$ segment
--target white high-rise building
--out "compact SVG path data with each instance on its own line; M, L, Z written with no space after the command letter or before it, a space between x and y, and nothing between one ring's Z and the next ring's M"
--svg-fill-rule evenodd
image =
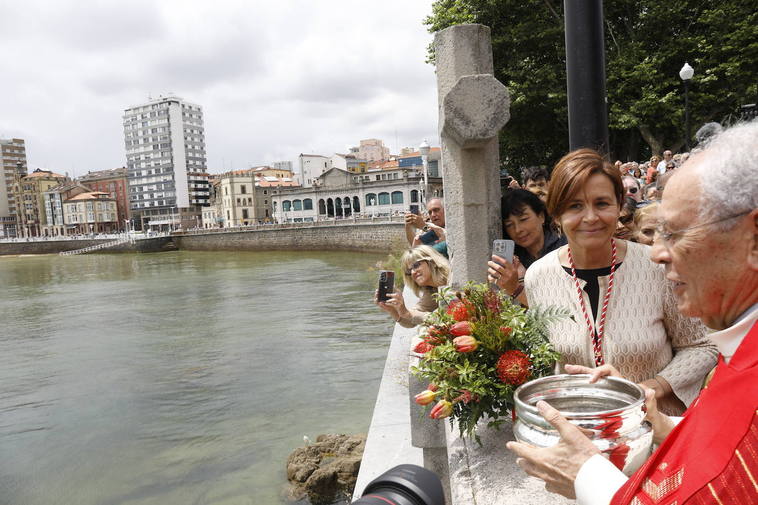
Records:
M173 96L159 98L126 109L123 118L129 189L130 210L143 229L166 230L199 226L202 206L207 206L210 193L206 154L202 107Z

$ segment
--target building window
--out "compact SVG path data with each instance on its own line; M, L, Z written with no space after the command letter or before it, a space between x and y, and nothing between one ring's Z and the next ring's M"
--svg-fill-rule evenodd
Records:
M242 217L243 219L247 219L249 218L248 209L243 209L242 212Z
M282 203L282 210L286 212L291 210L292 206L290 201L288 200L284 200Z
M378 204L381 205L385 205L390 204L390 194L386 192L383 192L378 194Z
M391 200L393 204L402 204L403 202L403 193L400 191L396 191L391 193Z
M372 193L368 193L365 197L366 201L366 206L376 205L377 203L377 199L376 194Z
M303 202L303 210L312 210L313 208L313 206L312 199L304 199Z
M293 210L295 211L299 211L303 210L302 205L302 201L298 199L297 199L293 201Z
M410 195L410 197L411 203L417 203L419 194L418 190L411 190Z
M241 194L246 194L246 185L241 185Z

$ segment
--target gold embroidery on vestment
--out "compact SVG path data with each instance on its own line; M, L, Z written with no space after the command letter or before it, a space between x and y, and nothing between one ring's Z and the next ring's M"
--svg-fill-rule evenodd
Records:
M713 487L709 482L708 487L712 495L716 501L719 505L723 505L722 501L719 498L716 493L714 488Z
M758 485L751 472L739 451L740 450L736 450L735 453L739 460L746 474L747 474L755 489L758 493Z
M652 482L650 478L646 478L642 486L642 491L646 493L653 501L657 502L681 486L683 479L684 468L680 468L676 473L664 479L657 485Z

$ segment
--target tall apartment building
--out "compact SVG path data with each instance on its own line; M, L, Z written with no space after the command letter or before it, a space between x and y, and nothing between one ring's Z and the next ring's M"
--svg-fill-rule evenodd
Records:
M14 185L18 183L19 179L27 174L27 164L24 139L0 139L0 237L17 237L18 209L14 194Z
M126 109L123 118L129 190L130 211L141 229L164 230L195 227L200 220L202 206L207 206L210 193L208 177L202 107L169 95Z

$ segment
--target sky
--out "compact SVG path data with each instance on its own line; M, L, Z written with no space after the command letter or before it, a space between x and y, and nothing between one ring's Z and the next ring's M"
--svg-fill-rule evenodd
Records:
M29 169L44 168L74 176L125 165L122 117L124 109L162 95L173 94L203 107L209 173L214 173L286 160L296 161L300 153L330 154L341 152L367 138L379 138L396 154L400 147L417 146L425 139L438 146L436 79L433 66L425 63L426 51L432 37L421 22L431 11L431 0L270 0L266 1L124 0L0 0L0 138L25 138Z

